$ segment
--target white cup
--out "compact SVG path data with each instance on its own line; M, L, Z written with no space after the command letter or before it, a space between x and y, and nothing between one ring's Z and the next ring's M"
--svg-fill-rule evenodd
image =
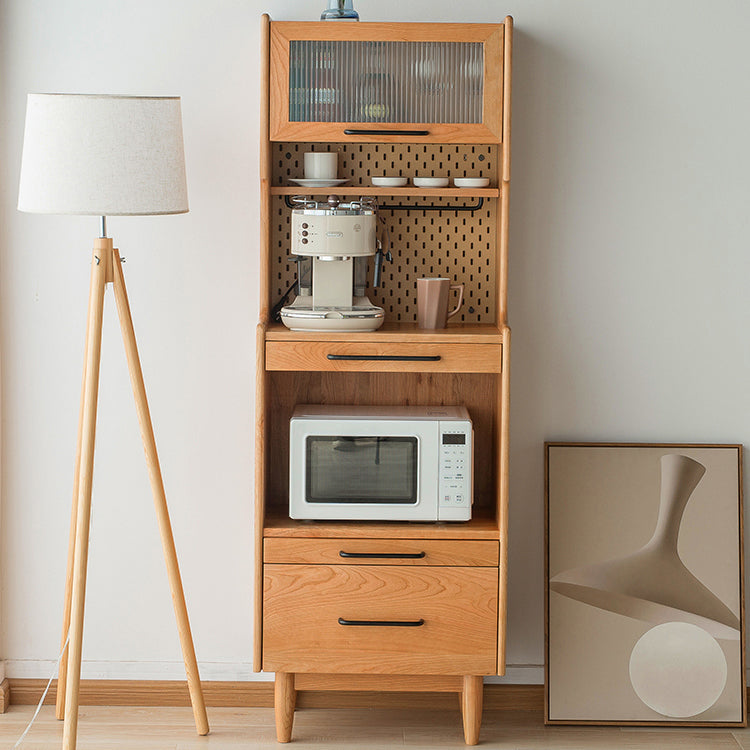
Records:
M304 155L304 173L305 179L326 180L332 180L337 178L337 152L306 152Z

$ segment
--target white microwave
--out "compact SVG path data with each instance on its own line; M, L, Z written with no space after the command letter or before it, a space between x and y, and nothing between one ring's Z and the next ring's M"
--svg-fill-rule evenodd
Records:
M302 405L296 407L290 422L289 510L291 519L401 521L470 521L473 495L473 430L468 412L463 406L382 406Z

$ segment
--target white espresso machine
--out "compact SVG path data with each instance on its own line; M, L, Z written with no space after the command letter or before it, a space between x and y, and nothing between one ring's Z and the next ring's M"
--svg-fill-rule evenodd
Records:
M297 262L297 296L292 304L281 308L280 315L282 322L292 330L327 331L366 331L378 329L383 324L384 310L372 304L366 295L368 260L375 257L375 272L373 286L378 286L383 255L377 243L377 206L373 200L363 199L343 204L336 195L331 195L325 203L298 198L292 200L300 206L292 210L291 225L291 251Z

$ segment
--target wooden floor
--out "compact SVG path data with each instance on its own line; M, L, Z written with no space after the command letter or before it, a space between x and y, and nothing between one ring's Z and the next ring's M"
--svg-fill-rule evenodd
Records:
M267 708L208 708L212 732L206 737L196 736L190 708L88 707L81 707L78 737L79 750L188 750L228 748L291 750L338 748L365 748L369 750L406 747L415 750L437 748L463 748L459 711L441 711L394 709L304 709L297 710L292 744L284 746L276 744L272 710ZM541 713L534 711L485 711L479 747L521 750L544 748L548 750L595 750L656 748L688 750L750 750L750 729L670 729L598 727L544 727ZM55 720L53 706L44 706L21 750L49 750L61 747L62 723ZM30 706L12 706L0 718L0 750L11 750L31 717L34 709Z

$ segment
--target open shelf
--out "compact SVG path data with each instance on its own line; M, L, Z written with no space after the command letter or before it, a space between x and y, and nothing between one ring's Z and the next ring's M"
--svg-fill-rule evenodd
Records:
M265 537L334 538L429 539L499 540L498 525L494 518L481 515L467 522L435 523L436 522L422 523L342 521L298 521L276 514L276 508L267 515L263 533Z
M418 198L429 197L461 197L470 198L474 197L493 198L500 197L500 188L458 188L454 187L436 188L422 188L410 186L400 187L377 187L370 185L360 185L358 186L338 186L314 188L299 186L277 186L270 189L271 195L329 195L327 194L365 196L402 196Z
M503 329L494 324L450 324L444 329L421 329L414 323L397 323L385 322L381 328L375 331L338 331L322 332L308 331L302 332L290 330L280 323L273 323L268 326L265 337L267 341L324 341L328 342L343 341L349 342L392 343L402 342L411 343L466 343L493 344L504 343Z

